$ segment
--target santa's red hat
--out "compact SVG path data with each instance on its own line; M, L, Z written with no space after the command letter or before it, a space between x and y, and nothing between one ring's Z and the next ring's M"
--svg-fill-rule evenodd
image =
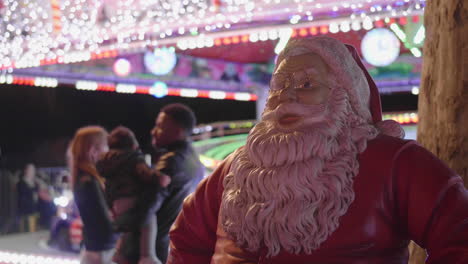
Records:
M392 120L388 120L382 121L382 112L379 92L375 83L362 62L355 48L330 37L321 36L317 37L294 39L290 40L283 51L279 55L277 61L277 66L287 57L309 53L314 53L320 56L330 68L343 88L347 89L351 105L356 114L360 115L365 120L373 124L384 134L402 138L404 135L404 131L398 123Z

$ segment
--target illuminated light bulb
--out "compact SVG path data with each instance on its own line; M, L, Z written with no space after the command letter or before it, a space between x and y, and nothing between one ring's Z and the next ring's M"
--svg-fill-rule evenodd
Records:
M222 42L224 45L228 45L231 44L231 39L229 37L225 37L225 39L224 37Z
M249 37L249 41L252 42L257 42L259 38L257 33L251 33Z
M201 48L205 47L205 42L203 38L199 38L197 41L197 48Z
M300 15L295 15L291 17L290 22L292 24L296 24L300 21L301 17Z
M197 97L198 95L198 90L194 89L185 89L185 88L180 90L180 95L183 97Z
M188 44L189 49L195 49L197 46L197 42L192 40L193 41L189 41L189 46Z
M161 98L167 95L168 93L168 88L166 83L159 81L158 81L153 84L153 85L149 90L149 94L150 94L157 98Z
M208 47L212 47L214 44L214 42L212 38L206 38L205 41L205 46Z
M340 29L342 32L346 32L345 33L350 31L350 24L347 22L342 22L340 25Z
M250 101L251 99L251 97L249 93L234 93L234 99L240 101Z
M136 87L135 85L127 84L122 84L118 83L116 86L115 91L118 93L135 93L136 91Z
M76 89L81 90L97 90L98 88L98 84L97 82L87 81L77 81L75 84Z
M233 36L232 39L232 43L234 44L238 44L240 41L239 36Z
M12 84L14 80L13 76L11 75L6 75L6 83L8 84Z
M355 31L359 31L361 28L361 23L358 21L353 21L351 25L351 29Z
M381 21L379 17L375 17L375 25L377 28L381 28L385 26L384 22L382 20Z
M337 23L331 23L329 26L329 32L332 33L338 33L339 31L339 27Z
M415 56L417 58L421 57L422 55L421 51L417 48L415 47L413 48L410 49L410 50L414 57Z
M222 91L209 91L208 93L208 97L212 99L216 99L220 100L221 99L225 99L226 97L226 92Z
M413 39L413 43L416 44L420 44L424 41L425 37L425 30L424 26L421 25L414 37Z
M260 41L264 41L268 40L268 32L266 31L261 31L259 34L259 39Z
M317 35L318 34L318 30L317 27L310 27L309 30L310 34L313 35Z
M274 40L278 38L278 31L274 29L272 31L271 29L268 33L268 36L270 40Z
M291 38L293 30L290 28L284 28L286 29L281 29L279 32L279 40L274 50L276 54L279 54L285 47L290 38Z
M308 35L308 30L305 28L303 28L299 30L299 35L302 37L304 37Z
M320 33L323 34L327 34L328 32L328 27L326 26L320 26Z
M372 20L368 17L366 17L363 22L363 27L365 30L369 30L373 28L373 24Z
M177 42L177 47L182 50L186 50L188 48L187 41L185 40L181 40Z
M117 60L116 60L113 66L114 73L119 76L123 77L128 75L131 71L131 64L127 59L121 58Z
M407 124L411 122L411 121L410 117L408 113L405 113L403 117L404 122Z
M406 41L406 33L402 30L401 29L396 23L390 25L390 29L394 32L401 41L404 42Z

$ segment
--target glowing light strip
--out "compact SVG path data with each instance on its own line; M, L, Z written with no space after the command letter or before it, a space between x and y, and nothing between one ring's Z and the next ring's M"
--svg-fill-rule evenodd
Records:
M390 25L390 28L397 36L402 42L406 42L406 35L397 24L394 23Z
M283 29L279 30L279 40L276 46L275 47L274 52L277 54L279 54L285 47L290 38L291 38L293 31L291 28L285 28L287 29Z
M209 98L214 99L225 99L226 97L226 92L222 91L209 91L208 96Z
M421 26L418 30L413 39L413 43L416 44L420 44L424 41L425 37L425 29L423 25L421 25Z
M422 52L416 47L414 47L410 49L411 53L416 57L420 57L422 56Z
M208 98L222 100L257 101L257 96L254 94L243 92L227 92L216 90L216 91L192 89L188 88L183 88L167 87L167 96L176 96L196 98ZM137 93L142 94L151 94L152 91L150 86L139 86L132 84L124 84L120 83L116 84L110 83L100 83L93 81L81 80L77 80L74 85L77 90L92 91L103 91L123 93L133 94ZM46 77L34 77L16 76L9 74L0 75L0 84L12 84L33 86L42 87L57 87L59 83L58 79Z
M137 90L135 85L127 84L117 84L115 88L115 91L119 93L135 93L136 91ZM149 94L149 91L148 92Z
M38 264L79 264L80 262L78 258L70 258L60 257L41 255L22 253L16 252L0 251L0 263L9 264L33 264L31 263Z
M58 80L54 78L47 78L37 77L36 79L35 77L34 84L35 86L44 87L53 87L53 88L58 86Z
M62 29L61 17L60 4L59 0L51 0L52 13L53 21L53 28L55 33L59 33Z
M403 125L408 124L417 124L419 120L418 118L418 114L416 113L401 113L397 114L384 114L383 117L384 120L389 119L390 119L394 120Z
M98 86L97 82L85 81L77 81L75 85L76 89L81 90L88 90L93 91L97 90Z
M392 17L407 16L408 12L405 11L397 14L394 10L388 12L384 10L384 13L376 14L367 14L363 17L345 18L339 18L315 21L311 21L292 25L288 24L253 28L248 29L211 32L206 34L195 36L171 37L158 40L158 46L177 46L182 49L192 49L208 47L215 45L226 45L249 41L253 42L274 39L278 32L269 34L270 32L287 28L293 28L294 31L291 37L296 37L298 33L302 32L307 34L309 27L311 35L319 34L328 34L330 23L336 23L342 25L341 30L347 32L351 26L355 30L360 27L359 23L362 23L362 28L369 31L373 26L373 20L382 24L381 17ZM148 40L136 40L121 47L117 50L114 45L100 47L100 52L82 51L74 51L67 53L63 56L59 56L55 59L47 59L42 60L38 59L33 61L11 61L0 65L0 69L35 67L42 65L61 63L70 63L95 59L113 57L123 54L145 50L148 44ZM421 9L412 11L413 18L423 14L424 10ZM395 26L397 23L388 22Z
M244 101L248 101L252 100L251 95L252 94L246 93L236 93L234 94L234 98L235 100Z
M0 75L0 84L6 83L7 84L12 84L13 82L13 76L8 74L9 75Z
M180 96L185 97L197 97L198 95L198 91L195 89L181 89L180 92Z
M208 157L204 155L199 155L200 162L206 167L212 169L216 168L219 164L221 161L216 160Z

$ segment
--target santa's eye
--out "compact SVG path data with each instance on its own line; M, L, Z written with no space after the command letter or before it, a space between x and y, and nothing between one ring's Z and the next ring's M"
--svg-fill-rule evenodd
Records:
M303 88L311 88L312 86L312 84L308 81L307 81L303 84Z

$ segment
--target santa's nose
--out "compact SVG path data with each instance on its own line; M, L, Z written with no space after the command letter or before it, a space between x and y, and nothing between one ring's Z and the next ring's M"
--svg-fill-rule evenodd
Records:
M289 102L297 100L296 99L296 94L294 90L295 89L289 89L285 88L280 91L279 98L279 103Z

